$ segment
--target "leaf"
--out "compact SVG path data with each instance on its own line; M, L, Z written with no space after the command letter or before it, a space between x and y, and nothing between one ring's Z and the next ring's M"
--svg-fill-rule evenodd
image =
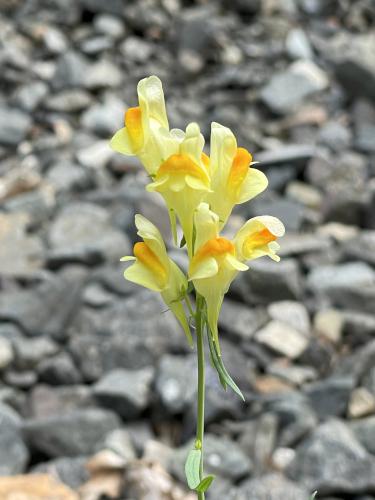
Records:
M189 452L185 464L185 473L187 481L189 488L193 490L197 488L200 484L200 470L201 454L201 450L194 449Z
M314 500L315 499L318 492L316 491L311 495L310 500Z
M216 476L210 475L209 475L202 480L196 488L195 488L197 492L206 492L209 488L213 481L215 477Z
M211 359L215 368L217 372L221 383L225 391L228 385L243 401L246 401L241 391L231 377L225 367L222 360L221 356L219 356L215 343L213 341L209 331L207 336L208 336L210 351Z

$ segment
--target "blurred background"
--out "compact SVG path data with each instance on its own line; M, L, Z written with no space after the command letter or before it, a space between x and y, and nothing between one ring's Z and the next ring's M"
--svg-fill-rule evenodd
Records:
M0 498L5 500L18 491L17 499L75 499L192 500L184 486L183 462L194 435L196 356L187 348L184 336L157 295L124 281L118 258L129 253L135 240L134 213L141 212L159 225L168 239L168 219L160 199L144 192L147 177L136 160L113 153L108 146L109 137L122 125L125 108L136 105L136 84L140 78L156 73L163 81L171 124L183 128L190 121L198 121L208 142L211 120L230 127L269 178L270 188L250 203L238 207L230 223L232 231L248 217L263 214L277 215L287 225L279 264L260 258L233 284L220 318L224 363L246 396L245 405L231 392L223 393L213 369L208 368L206 470L218 476L207 497L212 500L308 500L315 489L323 500L375 500L375 1L369 0L229 0L216 1L162 0L0 0ZM185 260L171 247L171 253L184 266Z

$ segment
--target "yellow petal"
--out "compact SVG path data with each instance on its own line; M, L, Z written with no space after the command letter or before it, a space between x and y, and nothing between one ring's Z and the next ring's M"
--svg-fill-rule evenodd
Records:
M128 280L149 289L157 292L161 292L162 288L155 278L155 274L147 267L141 262L137 260L134 264L127 268L124 273L124 277Z
M150 221L146 218L140 214L136 214L135 219L135 224L137 228L137 234L141 237L156 256L161 263L164 269L168 270L169 266L169 260L164 242L161 234L157 227Z
M140 106L145 115L145 119L149 120L151 119L156 121L162 127L168 129L169 127L165 104L164 95L161 80L155 75L142 79L138 84L137 89L138 97Z
M144 134L142 122L142 112L140 107L132 107L127 110L125 114L125 124L128 136L135 152L141 151L144 145Z
M259 170L254 168L250 167L239 191L239 194L237 202L239 204L249 201L262 192L267 188L268 184L268 180L265 174Z
M251 260L264 255L268 255L275 260L275 254L276 248L274 243L277 238L283 236L285 229L281 221L275 217L269 216L258 216L260 217L255 217L246 222L236 235L235 242L237 253L241 260Z
M159 257L145 242L139 242L134 245L134 255L139 262L150 271L151 274L153 274L155 283L157 283L160 288L161 289L165 288L168 282L169 278L169 265L167 268L164 264L159 258Z
M196 233L195 244L195 248L198 249L205 243L209 240L217 237L219 229L219 218L217 214L210 210L208 203L201 202L197 208L194 218Z
M124 127L116 132L112 138L110 142L111 148L117 152L121 153L128 156L134 156L135 152L126 128Z
M180 150L181 154L187 156L194 162L206 170L202 161L202 153L204 145L204 140L203 136L200 131L198 124L194 123L190 123L187 127L185 137L180 146Z
M215 258L209 257L197 263L192 267L190 268L189 272L189 276L191 280L197 280L202 279L209 278L217 274L218 270L218 264Z

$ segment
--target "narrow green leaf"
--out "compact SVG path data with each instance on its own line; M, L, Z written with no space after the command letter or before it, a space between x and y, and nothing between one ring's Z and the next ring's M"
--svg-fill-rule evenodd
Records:
M199 486L200 482L200 472L201 450L194 449L189 452L185 464L185 473L188 485L190 489L194 490Z
M311 496L310 500L315 500L316 496L318 492L316 490Z
M207 336L209 341L210 353L212 361L217 372L221 383L225 391L228 385L232 390L244 401L246 401L241 391L231 377L225 367L222 359L219 355L215 344L213 341L209 331Z
M215 477L216 476L210 475L206 477L205 477L196 488L195 488L197 492L206 492L209 488L213 481Z

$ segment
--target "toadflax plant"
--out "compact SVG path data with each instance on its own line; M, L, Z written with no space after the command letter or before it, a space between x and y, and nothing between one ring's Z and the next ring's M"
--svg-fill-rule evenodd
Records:
M197 427L195 446L188 455L185 466L188 485L202 500L213 479L212 475L204 478L203 465L204 431L205 367L204 345L207 338L212 363L224 388L230 387L243 399L241 392L228 373L222 361L218 330L218 319L224 296L237 274L249 270L247 262L265 255L279 262L277 238L283 236L285 230L281 221L271 216L259 216L248 220L231 240L220 235L234 206L248 201L266 189L268 182L265 174L253 167L252 156L246 149L237 147L236 139L230 129L217 123L212 123L210 157L203 152L204 140L197 123L190 123L184 131L177 129L169 129L161 81L154 75L140 81L137 88L140 106L129 108L125 114L125 127L119 130L110 141L114 150L123 154L138 156L152 181L146 186L146 190L160 193L167 205L175 244L177 244L177 221L183 232L183 238L179 246L186 247L189 259L189 266L187 276L168 255L165 243L157 227L140 214L135 215L135 223L141 240L134 245L133 256L122 257L121 261L134 261L123 273L126 279L159 293L184 330L188 342L192 347L195 339L198 360ZM191 293L195 293L195 307L190 300Z

